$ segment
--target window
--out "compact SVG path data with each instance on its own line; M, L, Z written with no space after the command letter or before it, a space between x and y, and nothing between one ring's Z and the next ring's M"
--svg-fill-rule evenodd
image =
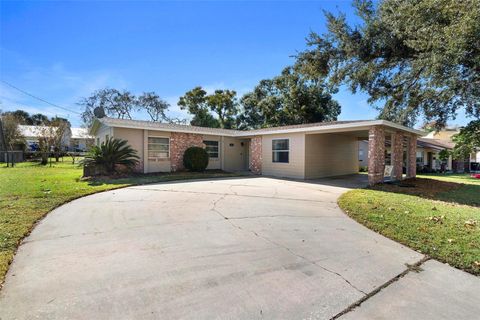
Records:
M148 158L151 159L165 158L169 158L169 138L153 137L148 137Z
M424 153L420 151L419 153L417 150L416 155L416 163L420 165L423 165L424 163Z
M272 140L272 162L287 163L289 162L289 139L275 139L277 140Z
M203 141L203 142L206 146L205 150L206 150L210 158L219 158L219 142L217 141Z

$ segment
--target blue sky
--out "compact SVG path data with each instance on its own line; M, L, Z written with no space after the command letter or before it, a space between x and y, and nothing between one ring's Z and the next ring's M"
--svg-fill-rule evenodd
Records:
M353 20L353 12L348 1L275 2L271 1L247 2L220 1L204 2L139 2L114 1L92 2L39 2L1 1L0 6L0 78L22 89L56 104L80 112L77 102L97 89L108 87L129 90L136 94L146 91L154 91L171 104L170 115L176 117L189 117L176 106L179 96L199 84L209 91L219 88L235 89L240 96L253 88L259 80L275 76L286 66L293 63L292 55L306 48L305 38L311 31L324 32L325 21L322 11L345 12ZM0 82L0 109L7 110L19 109L66 117L76 126L81 124L78 114L59 109L29 97ZM377 112L366 103L367 97L362 94L354 94L342 89L335 97L342 106L341 120L374 118ZM464 124L466 119L462 115L456 123ZM142 114L136 114L137 118L147 118Z

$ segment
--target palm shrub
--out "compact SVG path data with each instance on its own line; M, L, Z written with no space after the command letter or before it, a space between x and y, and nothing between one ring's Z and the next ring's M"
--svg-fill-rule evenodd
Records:
M200 147L189 147L185 152L183 157L183 161L184 167L190 171L195 171L199 172L203 171L207 168L209 160L208 154L206 150Z
M83 160L82 163L85 167L93 166L100 167L105 170L106 173L111 174L117 171L118 166L122 166L130 170L134 169L139 163L139 158L136 151L130 146L126 140L110 138L99 146L93 146Z

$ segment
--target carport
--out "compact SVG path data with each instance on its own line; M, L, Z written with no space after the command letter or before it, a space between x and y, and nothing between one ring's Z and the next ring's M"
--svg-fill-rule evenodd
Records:
M406 174L407 178L416 176L416 145L417 137L424 135L424 132L410 128L385 120L359 120L355 121L343 121L327 122L267 128L236 133L237 137L250 138L249 147L249 168L253 173L271 176L301 179L313 179L353 174L358 173L359 141L369 140L368 180L370 185L383 182L385 177L386 159L386 142L390 142L392 149L392 155L388 159L388 174L392 180L399 180L403 178L403 163L407 167ZM282 153L282 159L274 158L277 153Z
M408 128L387 121L380 120L372 121L357 122L332 126L319 127L318 130L309 130L305 132L305 178L310 179L358 173L358 141L369 140L368 180L370 185L383 182L387 173L391 180L401 180L403 176L403 165L406 164L406 178L416 177L416 152L417 138L422 132ZM386 145L391 145L391 157L386 160Z

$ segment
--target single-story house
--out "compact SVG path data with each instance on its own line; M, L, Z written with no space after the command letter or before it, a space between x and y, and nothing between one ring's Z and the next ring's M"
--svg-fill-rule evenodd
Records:
M477 151L471 153L468 158L462 159L457 159L453 160L451 165L453 170L458 172L469 171L480 171L480 150L475 150ZM448 144L446 145L454 146L453 136L460 132L460 127L450 127L443 130L430 132L423 138L430 139L434 139L440 142Z
M146 121L119 119L105 117L95 120L89 133L94 136L98 145L110 137L124 139L138 152L140 163L137 170L145 173L158 172L169 172L183 169L183 153L190 146L205 147L210 157L208 169L221 169L227 171L244 171L249 170L256 174L301 179L309 179L358 173L358 141L368 139L370 149L369 168L369 180L371 184L383 182L385 163L385 140L393 140L392 161L393 165L392 178L401 179L404 153L407 152L407 177L414 177L416 173L416 153L417 137L425 134L420 131L383 120L338 121L286 126L244 131L203 127Z

